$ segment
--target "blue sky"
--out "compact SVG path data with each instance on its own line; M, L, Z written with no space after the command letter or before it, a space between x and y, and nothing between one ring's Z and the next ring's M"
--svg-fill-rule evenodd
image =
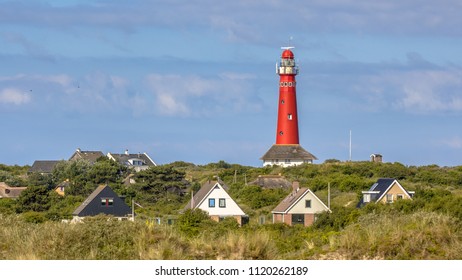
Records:
M146 152L159 164L180 160L201 164L223 160L244 165L261 166L260 158L275 141L278 88L278 78L273 67L290 38L301 69L297 79L300 144L319 158L318 163L331 158L347 160L350 129L353 141L352 160L368 160L371 153L381 153L387 162L400 162L407 165L461 165L462 151L462 23L462 2L455 0L430 1L422 0L381 1L348 0L286 1L237 0L233 1L194 0L190 1L111 0L89 1L0 1L0 162L7 164L32 164L34 160L68 159L76 149L121 153L126 149L132 152Z

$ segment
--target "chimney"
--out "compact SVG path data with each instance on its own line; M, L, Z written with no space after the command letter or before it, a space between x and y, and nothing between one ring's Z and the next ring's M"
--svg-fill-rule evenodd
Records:
M292 188L294 193L296 193L300 188L300 186L298 181L294 181L292 184Z
M129 155L129 152L127 148L125 151L125 155Z

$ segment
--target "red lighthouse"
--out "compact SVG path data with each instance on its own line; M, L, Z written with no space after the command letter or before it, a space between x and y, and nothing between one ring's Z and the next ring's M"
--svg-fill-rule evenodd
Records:
M304 163L311 163L317 158L300 146L299 141L298 119L296 93L296 82L295 77L298 73L298 66L295 61L293 52L290 50L294 47L286 47L282 53L280 62L276 64L276 73L280 76L279 83L278 117L277 121L276 140L276 144L269 149L261 159L264 161L263 165L274 165L289 166L298 165Z
M276 144L299 144L299 142L297 108L296 93L296 82L295 77L298 73L298 68L295 62L293 52L288 48L283 51L280 63L276 65L276 73L280 76L279 83L278 122L277 123Z

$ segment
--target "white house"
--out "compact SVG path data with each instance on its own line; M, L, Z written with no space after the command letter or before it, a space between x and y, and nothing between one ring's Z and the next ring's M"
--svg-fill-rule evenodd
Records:
M157 165L151 158L147 153L142 153L130 154L127 149L123 154L107 153L107 157L112 160L120 163L121 164L133 169L137 172L147 169L152 166L157 166Z
M243 211L239 206L230 196L227 192L228 187L224 184L217 181L207 181L193 197L183 210L192 209L200 209L208 213L212 220L219 221L226 217L234 217L237 221L239 225L245 224L248 219L247 215Z

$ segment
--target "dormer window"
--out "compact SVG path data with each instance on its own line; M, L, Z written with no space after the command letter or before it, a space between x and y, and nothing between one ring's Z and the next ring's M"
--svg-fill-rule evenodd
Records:
M129 159L128 161L130 165L136 166L140 166L145 165L145 162L143 160L139 159Z
M101 206L104 207L112 207L113 205L113 198L101 198Z

